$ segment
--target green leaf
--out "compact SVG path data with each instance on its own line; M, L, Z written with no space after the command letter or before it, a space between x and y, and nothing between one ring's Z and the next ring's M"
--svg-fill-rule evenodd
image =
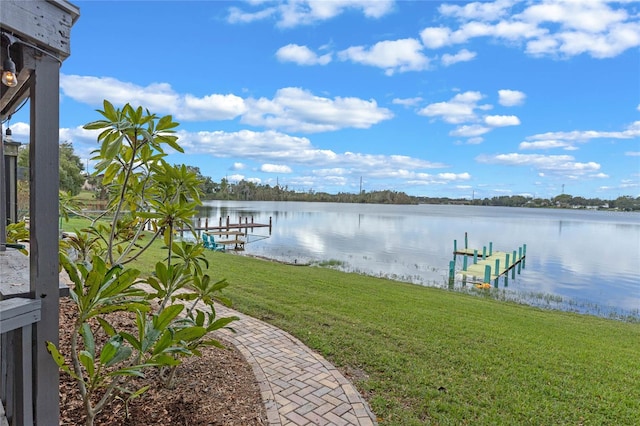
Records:
M178 304L166 307L159 315L155 316L153 320L154 326L157 330L163 331L180 312L184 309L183 305Z
M95 373L94 358L90 352L84 350L79 352L78 357L79 360L84 367L90 379L94 377Z
M107 334L110 338L116 334L116 331L113 326L104 319L100 317L97 317L96 319Z
M68 374L76 380L83 380L79 376L72 371L66 363L65 359L58 350L56 346L52 342L46 341L47 350L51 355L54 361L60 369Z
M152 355L156 355L166 350L174 341L174 339L170 330L165 330L160 337L153 348Z
M87 323L83 323L80 330L80 334L82 335L85 349L91 356L92 360L95 356L95 342L94 337L89 324Z
M198 339L205 335L207 331L204 327L192 326L194 327L189 327L176 331L175 335L174 337L176 341L181 341L190 342Z
M234 321L239 320L239 317L235 316L230 317L222 318L221 318L217 320L211 324L207 327L207 331L213 331L222 328L226 326L230 323Z
M101 352L100 357L100 361L102 364L106 364L115 357L122 343L122 337L119 335L115 335L107 341Z
M132 352L132 348L127 346L120 346L117 351L114 357L109 360L106 364L107 367L111 367L119 362L126 360L131 356Z

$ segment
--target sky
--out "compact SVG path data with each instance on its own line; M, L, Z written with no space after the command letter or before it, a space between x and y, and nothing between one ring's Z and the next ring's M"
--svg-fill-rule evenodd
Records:
M105 98L117 106L141 106L160 116L171 114L179 124L178 137L185 154L170 153L168 162L199 167L201 173L219 183L221 179L285 186L290 190L334 193L385 190L430 197L477 198L511 195L550 198L563 193L590 198L613 199L623 195L640 196L640 1L553 0L523 1L509 0L474 2L367 0L252 0L242 1L72 1L80 10L80 17L71 30L71 55L60 67L60 142L70 142L88 170L92 171L91 151L98 148L97 133L82 129L83 124L102 118L97 112ZM10 126L15 140L28 140L28 108L23 109L2 126Z

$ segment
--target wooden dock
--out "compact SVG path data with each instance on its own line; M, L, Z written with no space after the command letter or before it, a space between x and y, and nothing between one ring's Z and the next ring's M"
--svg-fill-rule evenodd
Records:
M255 222L253 217L238 217L238 223L232 223L228 215L224 221L222 217L219 218L217 225L209 222L209 218L198 218L194 220L193 228L200 236L200 233L210 235L218 245L229 246L233 245L235 250L239 251L244 250L245 244L249 242L249 231L255 228L268 228L270 237L272 230L272 219L270 216L268 224L259 223ZM187 229L178 230L182 237ZM268 238L268 236L258 236L262 238ZM216 237L226 238L220 239Z
M526 253L526 244L511 252L493 251L493 243L489 242L489 247L485 246L481 249L469 249L467 235L465 232L465 248L458 248L456 239L454 243L453 259L450 263L449 280L452 285L456 274L455 268L457 256L462 256L462 270L457 272L463 276L463 280L470 279L472 282L481 283L482 288L490 288L490 281L494 281L494 286L498 287L498 280L502 275L508 280L508 272L512 271L512 278L515 278L516 270L519 275L525 265Z
M220 217L217 225L209 222L209 218L199 218L195 219L194 228L197 231L218 231L220 232L225 231L238 230L240 231L244 229L244 233L247 233L249 229L269 227L269 235L272 231L272 218L269 216L269 223L266 224L254 222L254 218L244 217L240 216L237 223L232 223L230 218L228 215L225 220L221 217ZM184 229L179 231L182 232L187 231Z

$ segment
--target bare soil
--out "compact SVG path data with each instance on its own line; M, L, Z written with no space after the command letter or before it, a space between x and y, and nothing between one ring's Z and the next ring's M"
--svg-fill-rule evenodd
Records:
M267 424L266 413L257 382L251 367L237 349L228 343L223 342L228 349L204 348L202 357L186 358L178 368L173 389L167 389L160 380L159 371L152 368L146 374L144 379L139 379L136 386L150 385L149 389L139 398L133 400L127 405L121 400L116 400L103 410L96 418L95 425L121 425L131 426L154 425L178 426L182 425L197 426L210 426L235 425L250 426ZM61 406L60 425L82 425L85 421L84 411L76 382L67 373L61 372L60 389L60 400ZM67 299L60 299L60 349L63 354L68 354L70 350L71 326L75 318L75 310L73 302ZM121 317L112 319L120 324L126 324L131 319L125 314L115 314Z

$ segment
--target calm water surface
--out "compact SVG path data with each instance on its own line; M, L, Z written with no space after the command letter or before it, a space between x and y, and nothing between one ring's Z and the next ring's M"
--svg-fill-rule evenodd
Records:
M310 263L333 260L340 264L339 269L432 286L447 286L448 266L452 256L454 239L458 239L458 248L463 246L466 231L470 248L481 248L493 241L493 249L510 252L527 244L526 268L514 279L499 282L500 297L536 305L604 315L618 314L640 316L640 214L616 212L436 205L386 205L286 202L252 202L206 201L201 215L217 225L220 217L230 216L232 223L237 223L239 217L252 217L256 223L267 223L272 218L273 228L270 237L267 228L254 229L250 234L245 253L289 262ZM462 288L462 282L456 282L456 288ZM465 288L475 291L468 283ZM458 269L463 265L458 258Z

